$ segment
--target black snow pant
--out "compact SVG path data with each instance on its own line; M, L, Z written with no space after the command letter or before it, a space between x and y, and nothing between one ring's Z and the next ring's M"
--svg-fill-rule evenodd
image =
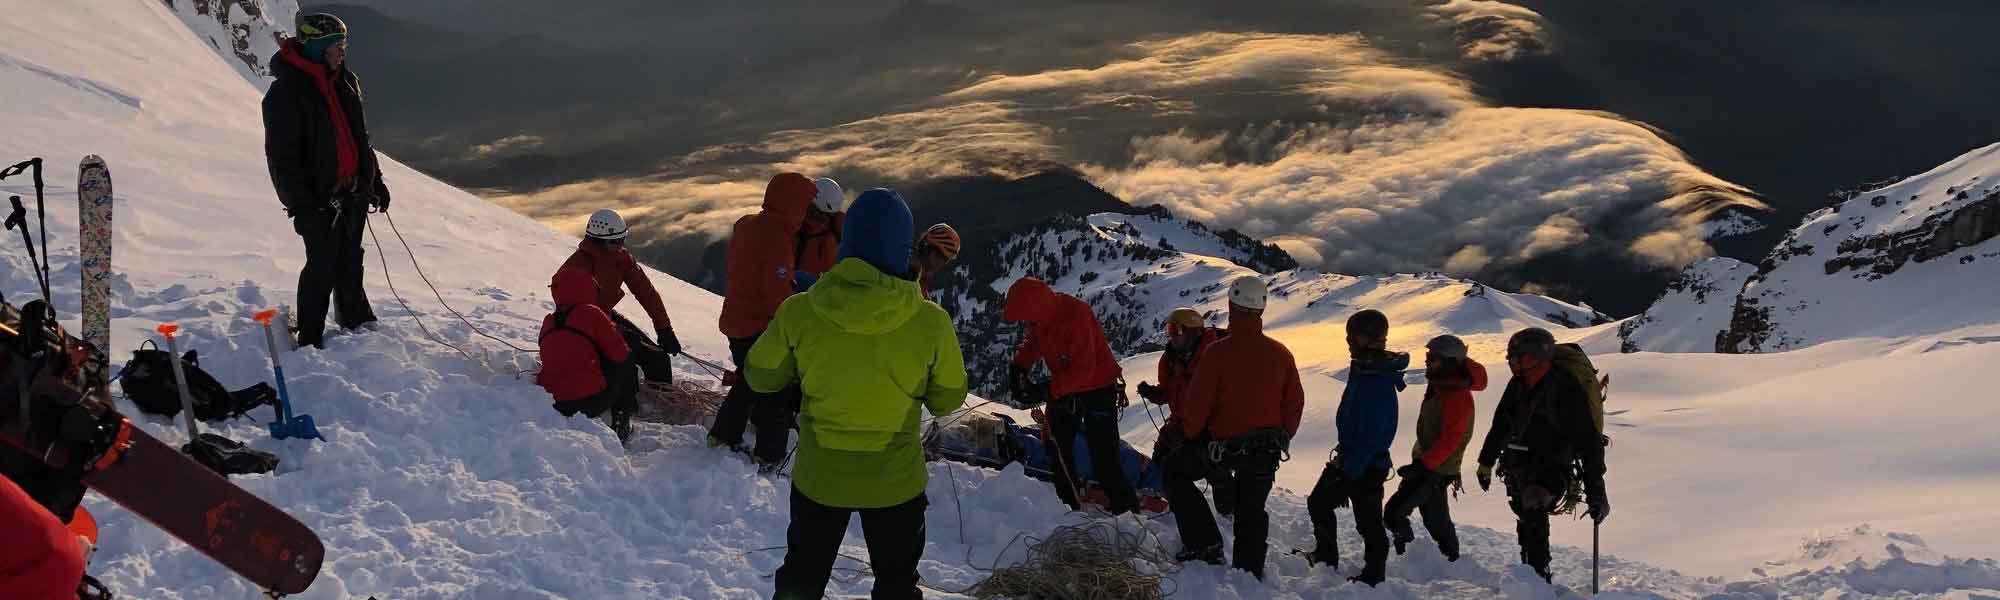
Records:
M671 364L671 355L667 353L651 338L631 321L614 310L610 315L620 334L631 352L631 359L643 373L646 381L671 384L673 380Z
M851 509L827 506L810 499L794 487L790 497L791 518L787 533L787 553L776 574L774 599L779 600L817 600L823 596L852 514L860 513L864 537L875 582L871 596L876 599L921 599L917 570L925 545L925 512L928 505L926 496L921 494L901 504L880 508Z
M1097 484L1105 491L1110 503L1109 511L1115 515L1138 510L1139 504L1135 490L1126 478L1120 456L1120 439L1118 428L1118 391L1114 386L1070 395L1049 403L1048 414L1051 440L1057 457L1053 471L1054 485L1061 500L1073 510L1082 507L1077 495L1084 483L1071 467L1075 464L1072 443L1081 425Z
M1209 469L1204 474L1211 490L1215 510L1224 517L1231 517L1234 511L1233 492L1234 475L1228 469ZM1191 442L1184 442L1179 439L1179 432L1177 425L1162 431L1161 436L1157 439L1151 455L1154 461L1164 466L1169 465L1175 451ZM1205 444L1212 441L1205 436L1190 443Z
M607 412L633 414L637 409L638 376L633 361L629 361L614 364L606 375L606 387L596 394L581 399L553 404L553 408L565 417L581 414L596 419Z
M1208 455L1212 445L1207 443L1189 443L1180 446L1167 461L1164 476L1169 505L1174 514L1183 545L1187 548L1203 548L1221 544L1221 535L1207 503L1194 483L1202 478L1222 475L1234 481L1233 485L1216 488L1217 504L1223 512L1234 514L1233 566L1262 579L1268 551L1269 516L1265 506L1281 459L1281 452L1275 449L1225 453L1220 464L1211 463Z
M1396 491L1388 500L1384 509L1385 526L1396 540L1406 542L1415 538L1409 515L1414 511L1420 511L1425 528L1447 560L1456 561L1459 555L1458 540L1449 507L1451 496L1449 489L1453 481L1451 477L1431 473L1412 478L1404 478Z
M732 359L739 375L738 381L732 386L718 409L714 423L709 432L709 436L731 447L740 446L748 424L753 421L757 424L755 458L767 464L779 464L787 455L791 426L799 409L799 390L795 384L775 394L765 394L754 391L742 376L749 352L760 336L752 336L745 338L729 338L729 345Z
M1360 576L1364 580L1379 581L1385 577L1389 542L1383 523L1383 489L1387 474L1386 470L1374 469L1363 473L1359 480L1351 480L1333 463L1329 461L1308 499L1308 508L1316 541L1315 553L1321 556L1338 557L1339 547L1335 509L1344 504L1350 505L1353 511L1356 529L1364 541L1364 566Z
M1522 562L1530 566L1546 580L1551 580L1550 516L1547 508L1527 508L1517 497L1510 497L1509 506L1517 516L1517 536L1521 551Z
M293 215L294 231L301 237L305 247L305 264L299 276L296 323L299 345L323 346L330 295L339 327L351 329L376 320L363 286L364 256L362 242L367 216L365 204L360 198L348 196L340 199L344 206L339 211L308 211Z

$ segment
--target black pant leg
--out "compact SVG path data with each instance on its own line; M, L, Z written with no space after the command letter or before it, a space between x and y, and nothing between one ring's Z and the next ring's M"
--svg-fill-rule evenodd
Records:
M1315 554L1337 560L1339 548L1336 509L1347 502L1348 493L1345 476L1335 464L1328 462L1308 498L1308 510L1316 543Z
M817 600L823 596L851 515L852 510L821 505L793 487L790 497L791 520L787 531L787 551L783 563L776 572L775 598L785 600Z
M1401 478L1397 489L1386 502L1383 509L1383 519L1385 528L1398 540L1413 540L1414 534L1409 517L1419 506L1428 500L1431 487L1428 477L1421 476L1416 478L1408 477Z
M1120 514L1137 510L1139 506L1136 492L1125 475L1121 453L1121 438L1119 434L1117 398L1115 389L1108 388L1086 394L1084 420L1085 434L1097 482L1107 495L1112 514Z
M1449 479L1438 478L1442 480L1433 484L1431 494L1419 507L1425 528L1446 558L1456 560L1459 555L1458 539L1449 508L1451 497L1448 488L1450 484Z
M1218 544L1222 541L1216 522L1210 512L1210 506L1194 484L1207 469L1206 460L1207 444L1199 442L1190 442L1182 445L1166 458L1164 479L1169 507L1173 513L1183 546L1189 548L1200 548Z
M1273 487L1279 462L1279 454L1258 452L1238 457L1233 466L1237 478L1232 490L1234 509L1234 532L1233 565L1263 579L1268 545L1269 517L1266 506L1267 498Z
M1052 482L1060 499L1073 510L1081 508L1079 493L1082 484L1076 475L1073 445L1081 417L1074 405L1075 397L1065 397L1049 403L1047 413L1049 424L1050 443L1053 447Z
M892 507L860 510L864 536L870 557L870 567L876 579L871 595L874 600L901 600L922 598L917 585L919 578L917 568L922 556L925 544L925 520L928 503L926 495L920 494L911 500Z
M1524 508L1517 499L1510 498L1509 506L1517 515L1517 537L1522 550L1522 562L1532 567L1546 579L1551 578L1550 567L1551 556L1549 543L1550 525L1548 513L1544 510Z
M732 360L738 375L738 381L733 385L718 408L714 422L709 431L709 436L729 446L741 446L743 435L750 418L756 395L742 375L748 352L759 336L752 336L743 338L729 338L729 347Z
M650 337L630 320L614 310L609 314L631 353L630 360L636 363L643 374L646 381L660 383L672 383L673 379L671 357Z
M767 464L776 464L786 459L789 450L791 426L796 417L796 398L800 393L798 386L794 385L772 394L755 393L751 410L753 421L756 426L754 455Z
M1385 576L1389 542L1382 518L1384 483L1387 475L1386 471L1375 470L1364 473L1361 480L1349 482L1350 504L1355 517L1356 527L1364 542L1364 566L1361 577L1370 581L1379 581Z
M1236 478L1235 474L1226 469L1215 469L1206 473L1206 479L1209 484L1219 512L1226 516L1233 515L1234 503L1229 501L1235 497L1234 484Z
M342 209L336 229L338 233L338 254L334 285L334 300L337 305L338 322L341 327L350 329L377 320L364 288L365 252L362 245L367 225L367 213L358 199L350 199Z
M300 345L322 345L336 274L336 268L339 258L331 213L303 212L293 216L293 227L304 244L305 262L299 276L297 299L297 311L294 317Z

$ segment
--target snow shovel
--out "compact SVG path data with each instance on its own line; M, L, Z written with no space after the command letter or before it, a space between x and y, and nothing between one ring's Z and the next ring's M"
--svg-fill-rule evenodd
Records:
M190 438L189 442L181 447L181 451L212 470L224 476L242 474L266 473L275 469L279 460L275 455L248 448L242 444L216 434L203 434L198 431L192 397L188 387L176 336L178 324L164 322L155 329L168 340L172 371Z
M272 327L272 321L277 312L275 309L265 309L254 314L253 318L262 325L266 333L267 345L271 358L279 399L276 409L276 420L267 424L271 435L277 439L295 438L324 440L311 415L293 415L280 356L278 351L275 331Z

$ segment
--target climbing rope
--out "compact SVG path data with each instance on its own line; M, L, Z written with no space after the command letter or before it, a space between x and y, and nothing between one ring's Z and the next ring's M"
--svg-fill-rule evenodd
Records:
M501 338L489 334L474 324L445 300L438 289L428 278L409 244L397 227L393 218L388 212L384 211L379 213L387 220L394 234L403 247L420 279L428 286L441 305L476 334L494 341L519 353L533 354L539 351L519 347ZM379 255L381 251L380 239L375 240ZM375 236L371 223L370 228L371 239ZM387 277L385 260L385 278Z
M406 312L410 314L422 333L431 340L447 347L475 362L486 363L478 357L471 354L462 348L443 339L431 331L424 323L421 317L407 302L400 294L394 285L382 246L372 226L372 221L363 221L367 223L369 235L374 241L384 277L392 294Z
M1119 530L1113 521L1097 521L1080 525L1058 527L1042 538L1027 537L1026 557L1018 563L993 569L990 576L962 593L978 598L1064 598L1085 600L1116 599L1160 600L1172 594L1161 585L1178 569L1177 563L1158 544L1148 547L1149 528L1142 533ZM1132 564L1134 559L1154 565L1152 572L1142 572Z

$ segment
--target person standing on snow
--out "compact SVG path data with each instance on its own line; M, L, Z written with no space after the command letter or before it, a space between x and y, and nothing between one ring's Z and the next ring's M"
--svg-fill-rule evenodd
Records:
M1191 438L1183 438L1180 423L1189 390L1203 352L1213 343L1227 336L1229 332L1209 328L1200 312L1192 308L1183 307L1171 310L1166 324L1167 346L1158 364L1158 385L1142 382L1138 384L1138 393L1146 401L1168 407L1167 425L1163 426L1152 453L1155 460L1166 462L1174 451L1186 443L1207 444L1216 440L1203 431ZM1212 491L1216 510L1225 517L1232 517L1234 508L1230 486L1232 478L1227 469L1211 469L1196 479L1207 478Z
M1326 466L1307 501L1317 547L1307 555L1311 562L1339 567L1336 508L1350 503L1357 529L1364 541L1364 567L1360 574L1348 579L1374 586L1384 581L1389 542L1383 523L1383 488L1392 464L1389 449L1395 436L1398 416L1397 394L1406 386L1401 372L1408 367L1409 355L1386 350L1389 322L1380 311L1363 310L1350 317L1345 326L1352 360L1345 389L1336 414L1338 438L1334 457Z
M683 351L660 296L643 269L624 244L629 230L619 213L609 208L594 211L586 225L585 238L558 270L575 269L590 274L595 287L593 303L615 324L617 332L632 353L631 361L642 371L647 382L672 383L671 357ZM625 287L629 289L653 323L657 341L650 339L631 321L614 309L625 296Z
M892 191L877 189L861 193L852 206L837 265L808 290L785 301L748 354L745 375L749 386L766 395L788 388L801 389L800 436L792 482L786 556L776 575L774 597L781 600L821 598L853 513L859 512L875 581L873 598L919 598L917 567L924 548L927 474L918 426L924 409L934 416L949 414L963 405L969 383L952 319L936 304L922 299L908 275L913 217L903 199Z
M1397 470L1402 482L1383 508L1385 525L1391 534L1396 554L1401 555L1414 536L1409 514L1420 509L1425 527L1447 561L1455 562L1459 557L1458 540L1449 510L1452 486L1459 485L1461 461L1473 435L1474 415L1473 392L1484 390L1488 381L1485 367L1469 357L1466 345L1456 336L1441 335L1426 343L1426 379L1428 383L1416 425L1416 439L1412 454L1412 463Z
M1598 430L1584 382L1555 366L1556 343L1552 334L1541 328L1527 328L1513 335L1508 344L1507 357L1512 376L1495 411L1491 427L1478 456L1477 479L1482 490L1489 490L1496 463L1516 518L1522 560L1546 580L1552 580L1550 568L1550 514L1559 506L1575 480L1580 476L1591 518L1600 524L1610 513L1605 481L1604 439Z
M1051 373L1048 419L1056 458L1053 479L1059 498L1073 510L1080 509L1080 478L1076 475L1071 445L1080 424L1093 465L1120 465L1118 418L1121 400L1121 369L1090 306L1076 297L1053 291L1044 281L1026 276L1009 286L1002 318L1009 322L1026 323L1028 330L1009 368L1010 394L1018 400L1030 397L1030 371L1037 362L1045 363ZM1096 471L1110 503L1109 511L1115 515L1138 509L1137 495L1120 468L1101 468Z
M956 230L948 224L940 223L931 226L918 238L913 253L914 278L919 286L920 293L927 298L931 289L930 282L933 275L944 270L958 255L961 248L961 240Z
M818 190L813 182L798 173L782 173L768 182L761 211L737 220L728 246L725 291L719 322L720 332L728 338L732 359L740 374L746 367L747 354L767 328L782 303L795 292L794 266L797 235ZM743 450L742 437L747 424L754 416L758 424L757 443L753 457L764 471L776 470L786 457L790 429L787 420L797 403L797 389L783 389L766 395L740 383L732 387L719 408L707 439L711 446Z
M1206 432L1210 441L1189 442L1174 452L1167 466L1166 481L1169 503L1175 514L1184 546L1177 559L1221 563L1223 541L1207 505L1192 481L1211 469L1229 472L1235 482L1218 502L1233 505L1235 538L1233 565L1263 579L1270 519L1265 506L1279 466L1302 419L1304 395L1294 357L1283 344L1263 334L1262 317L1268 290L1260 276L1243 276L1231 282L1229 334L1206 349L1181 405L1175 408L1179 437L1197 441ZM1209 464L1218 455L1220 464Z
M822 177L814 181L816 193L798 234L794 253L795 267L794 271L795 287L799 292L805 290L820 276L835 266L843 228L845 200L844 191L834 179Z
M5 590L7 598L23 600L75 600L84 577L86 564L84 547L64 523L9 478L0 477L0 540L7 540L0 547L0 590Z
M562 268L553 276L551 286L557 309L544 319L538 338L542 367L535 381L552 395L555 410L566 417L581 413L593 419L608 413L607 423L623 442L629 441L632 432L630 418L637 409L636 397L638 378L631 350L611 317L596 304L601 291L589 271L582 268Z
M359 79L346 65L347 27L331 14L301 14L294 23L299 36L285 40L269 63L275 77L262 102L267 167L276 192L305 248L305 262L298 283L297 344L322 347L330 296L339 326L348 330L372 324L376 319L363 287L364 268L362 238L368 211L387 211L391 198L368 134Z

